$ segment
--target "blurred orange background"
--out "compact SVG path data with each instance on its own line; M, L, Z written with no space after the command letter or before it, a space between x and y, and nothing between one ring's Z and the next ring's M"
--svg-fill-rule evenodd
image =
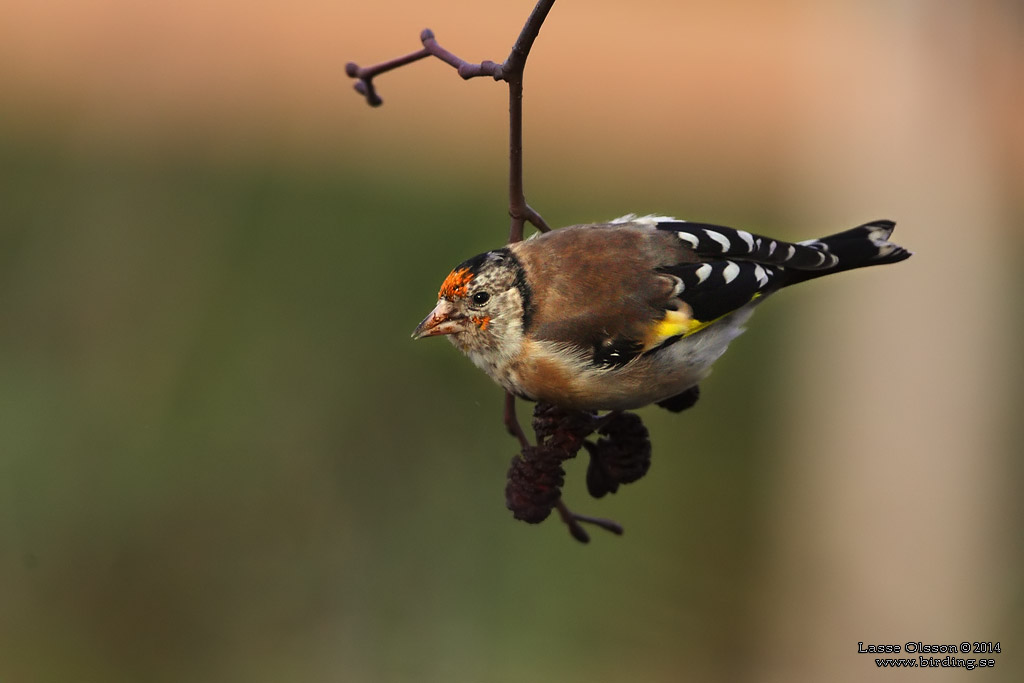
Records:
M369 65L415 50L426 26L447 49L469 60L503 59L531 8L530 2L185 2L157 6L117 0L15 2L0 25L0 372L0 680L675 681L932 680L932 671L880 672L856 643L1002 641L993 672L943 671L948 679L1016 680L1024 614L1020 441L1021 225L1024 207L1024 10L1014 1L934 2L557 2L527 63L525 100L527 197L552 226L603 220L629 212L669 214L803 240L883 217L898 221L894 240L916 252L909 262L816 282L767 302L706 384L700 405L680 417L644 410L655 443L652 473L608 500L584 501L581 467L569 470L571 505L624 522L628 533L576 546L555 520L533 528L513 521L502 505L503 475L515 446L500 427L501 393L446 345L407 339L451 265L504 240L506 217L507 95L488 78L464 82L438 60L423 61L377 78L384 106L370 109L343 74L346 61Z

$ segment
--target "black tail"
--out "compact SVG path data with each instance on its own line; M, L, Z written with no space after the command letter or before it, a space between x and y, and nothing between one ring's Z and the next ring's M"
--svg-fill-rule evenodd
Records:
M822 276L857 268L894 263L905 260L911 256L911 252L888 241L895 227L895 222L888 220L877 220L846 231L815 240L800 242L800 246L807 247L823 253L827 256L820 266L813 268L787 267L783 286L794 284Z
M717 225L665 220L657 223L657 229L672 231L698 258L658 269L680 279L681 298L692 308L694 319L700 321L714 320L750 302L753 298L769 294L783 287L830 274L857 268L899 262L910 257L911 253L888 241L896 223L888 220L874 221L846 231L815 240L791 243Z

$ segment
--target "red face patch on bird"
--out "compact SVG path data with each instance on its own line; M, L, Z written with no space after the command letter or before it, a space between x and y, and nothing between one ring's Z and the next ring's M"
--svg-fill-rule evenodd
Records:
M474 275L469 268L458 268L450 273L444 281L439 291L438 299L452 299L466 296L468 289L468 283L473 279Z

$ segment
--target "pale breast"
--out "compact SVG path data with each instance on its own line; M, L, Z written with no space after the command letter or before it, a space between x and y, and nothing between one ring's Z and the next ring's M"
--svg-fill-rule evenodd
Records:
M515 394L573 409L592 410L623 410L639 408L681 393L704 379L709 373L712 365L727 349L730 342L742 333L744 324L753 311L753 305L749 305L701 331L654 352L643 355L623 366L616 368L601 368L591 365L579 354L563 344L540 341L528 341L528 352L521 361L509 367L501 383Z

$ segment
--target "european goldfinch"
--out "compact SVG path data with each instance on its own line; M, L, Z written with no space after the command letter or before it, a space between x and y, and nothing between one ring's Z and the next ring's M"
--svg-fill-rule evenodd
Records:
M879 220L822 239L791 243L721 226L681 221L669 217L629 215L607 223L566 227L475 256L456 267L442 283L436 306L413 332L413 338L444 335L502 387L518 397L578 410L628 410L655 403L676 411L690 406L696 399L698 386L765 297L789 285L845 270L902 261L912 254L887 240L895 227L893 221Z

